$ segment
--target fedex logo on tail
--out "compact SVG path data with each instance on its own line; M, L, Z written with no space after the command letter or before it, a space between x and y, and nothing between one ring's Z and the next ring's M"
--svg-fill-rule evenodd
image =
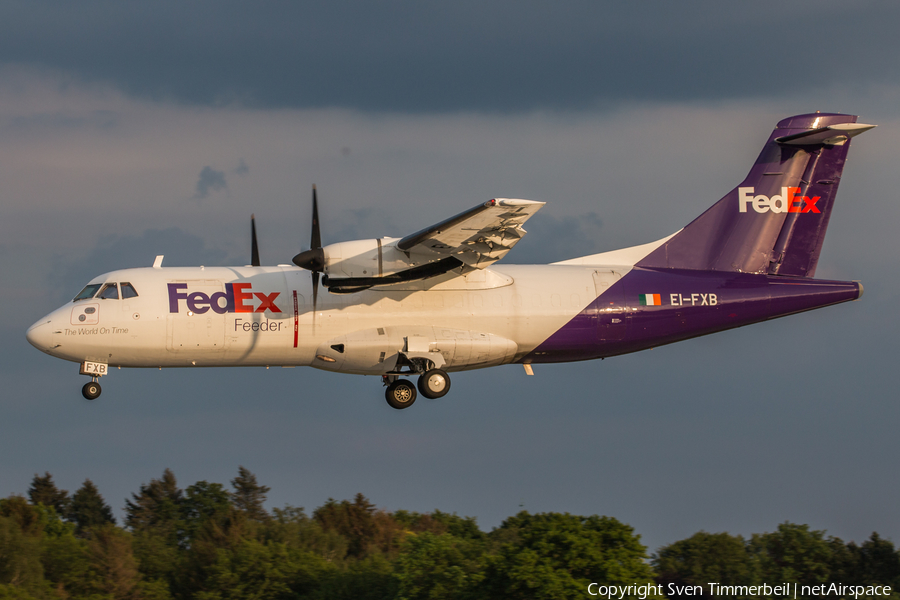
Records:
M821 197L800 196L801 188L797 187L781 187L781 194L769 197L764 195L755 195L754 187L738 187L739 212L744 213L748 212L748 205L752 206L753 210L758 213L765 213L770 211L774 213L821 213L816 204Z
M217 314L232 313L261 313L268 310L274 313L282 312L275 304L275 300L281 292L266 293L248 291L252 284L248 283L231 283L225 284L225 291L208 295L203 292L187 292L187 283L167 283L170 313L178 313L180 308L180 301L184 300L188 310L196 314L203 314L211 309ZM255 305L254 297L258 300L259 304Z

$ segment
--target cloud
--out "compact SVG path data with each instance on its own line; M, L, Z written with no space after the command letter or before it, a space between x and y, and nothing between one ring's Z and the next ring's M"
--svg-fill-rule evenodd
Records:
M783 97L799 89L812 97L837 81L851 87L896 81L900 75L893 24L900 20L900 8L894 3L866 3L865 7L832 1L767 2L726 5L708 0L695 3L691 12L669 2L613 3L574 0L563 7L534 0L501 0L487 4L470 0L437 5L404 1L386 4L359 2L317 3L279 3L262 6L204 0L186 5L163 1L119 11L96 1L49 7L25 1L6 2L0 12L0 62L16 62L64 71L81 80L108 82L134 96L210 106L235 103L262 108L353 108L368 111L472 111L507 112L615 107L646 101ZM804 32L827 31L840 22L841 39L823 54L819 45L803 42ZM799 30L778 23L804 23Z
M233 173L241 176L246 175L250 171L249 167L243 158L239 162L238 166L232 170Z
M164 266L219 266L236 262L245 263L246 259L231 261L225 251L207 246L203 239L195 235L187 233L176 227L164 229L148 229L137 235L108 235L100 238L87 253L59 258L55 261L50 277L52 291L59 296L59 303L70 300L88 281L103 273L119 269L144 266L151 266L156 255L165 255Z
M209 166L205 166L200 172L198 181L196 185L196 191L193 198L198 199L202 199L208 197L210 191L220 191L228 188L224 172L216 170Z
M594 211L578 215L556 217L539 213L530 219L524 226L528 233L514 250L515 254L510 256L510 263L543 264L598 253L603 249L602 236L603 221Z

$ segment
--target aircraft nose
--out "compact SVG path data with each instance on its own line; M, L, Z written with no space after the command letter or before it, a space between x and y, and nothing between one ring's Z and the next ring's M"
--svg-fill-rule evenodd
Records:
M52 327L49 319L45 317L35 323L27 330L26 335L28 342L41 351L46 352L50 349L52 333Z

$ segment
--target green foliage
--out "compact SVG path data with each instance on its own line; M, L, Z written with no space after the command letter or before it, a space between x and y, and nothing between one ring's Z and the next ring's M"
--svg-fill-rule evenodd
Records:
M393 554L399 546L403 536L401 526L386 512L376 510L375 505L359 492L352 502L345 500L340 502L330 499L325 504L314 511L313 516L325 531L334 531L348 540L347 557L359 559L377 552L385 554Z
M66 514L70 503L70 499L66 490L59 490L53 482L50 473L46 472L43 477L35 474L30 488L28 494L30 501L33 505L41 504L47 507L51 507L60 515Z
M316 591L309 595L309 600L394 600L397 596L398 583L393 572L392 564L382 555L377 554L358 561L349 562L343 569L334 569L327 573Z
M289 548L285 544L271 543L266 544L250 539L242 539L234 549L217 549L215 562L206 567L204 578L191 593L191 597L202 599L290 599L315 590L324 567L319 559Z
M347 555L348 545L347 539L336 531L324 529L319 522L308 517L302 508L288 506L284 509L274 509L274 520L270 522L260 530L261 536L265 539L284 543L290 547L309 552L330 563L341 563Z
M812 530L806 525L782 523L775 532L753 535L747 549L758 565L760 581L797 583L801 585L815 585L830 582L832 550L829 542L824 539L824 532Z
M132 500L126 500L126 526L135 531L144 530L150 528L160 528L164 531L174 533L177 522L181 519L184 500L183 492L178 488L176 479L171 470L166 469L160 479L152 479L149 484L141 485L139 493L132 495Z
M81 488L75 492L68 510L67 518L76 524L76 532L80 535L86 535L90 528L116 523L111 509L105 502L94 483L87 478Z
M697 585L706 587L709 582L716 582L725 585L754 585L759 582L756 574L755 563L748 554L745 540L740 536L733 536L726 533L711 534L704 532L699 532L690 537L661 548L652 563L657 573L657 582L663 585L666 591L671 583L678 586Z
M238 477L230 481L235 491L232 496L232 501L236 509L245 512L250 519L257 521L266 521L270 517L263 507L266 498L266 494L270 491L269 487L259 485L255 475L240 465Z
M221 484L200 481L187 488L181 507L181 522L180 540L183 546L190 546L201 529L211 523L223 522L229 515L231 511L230 495Z
M626 585L653 581L653 574L645 559L645 549L631 528L610 517L582 517L568 514L548 513L532 515L525 511L503 522L498 532L505 541L495 555L488 557L482 588L489 597L532 599L583 598L589 583Z
M399 600L426 600L459 599L471 597L483 577L481 562L484 545L478 541L464 538L458 538L451 534L434 535L428 531L417 535L410 535L403 544L402 552L397 558L395 570L399 586L398 595Z
M89 595L94 589L86 540L76 537L73 527L66 532L56 536L44 536L41 545L41 555L45 573L45 577L54 589L63 597L70 595L75 597Z
M900 586L900 556L892 543L874 534L861 544L847 543L804 526L784 522L775 532L753 535L750 541L724 533L700 533L661 548L648 564L644 547L631 527L609 517L520 512L489 533L482 532L473 518L442 512L384 511L359 493L351 500L329 500L309 515L301 508L289 506L268 513L262 508L268 488L260 485L252 473L240 466L231 494L221 484L199 481L182 492L171 470L146 484L126 502L126 528L117 527L97 488L88 480L65 505L65 492L56 490L49 473L33 480L28 500L18 495L0 500L0 600L229 600L233 599L362 600L416 600L559 599L587 597L588 583L623 586L651 582L706 586L711 580L724 585L794 582L804 585L827 583ZM63 515L54 506L67 507Z
M422 514L403 510L398 510L392 514L393 519L406 530L414 533L429 532L437 535L448 533L458 538L475 539L484 539L485 535L478 527L475 519L471 517L462 517L437 510L431 513Z
M0 600L39 600L45 597L43 596L36 596L21 588L13 585L0 584Z
M87 543L87 552L93 581L101 593L118 600L132 600L140 597L140 577L131 544L131 534L111 524L106 524L92 528L90 538Z
M0 590L0 598L4 597L43 598L48 597L49 587L44 579L44 569L41 561L40 544L40 531L25 532L16 518L0 515Z
M850 544L851 553L855 555L856 576L853 583L860 585L890 585L895 589L900 588L900 554L896 551L892 542L882 539L877 533L873 532L869 539L858 547L854 544Z

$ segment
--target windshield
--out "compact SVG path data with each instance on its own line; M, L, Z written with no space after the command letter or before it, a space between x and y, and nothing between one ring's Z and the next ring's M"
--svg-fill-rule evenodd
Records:
M128 282L122 282L121 285L122 298L125 299L137 297L138 295L134 287Z
M101 291L97 298L104 299L118 299L118 288L116 283L107 283Z
M91 298L95 295L97 291L103 284L88 284L72 301L77 301Z

